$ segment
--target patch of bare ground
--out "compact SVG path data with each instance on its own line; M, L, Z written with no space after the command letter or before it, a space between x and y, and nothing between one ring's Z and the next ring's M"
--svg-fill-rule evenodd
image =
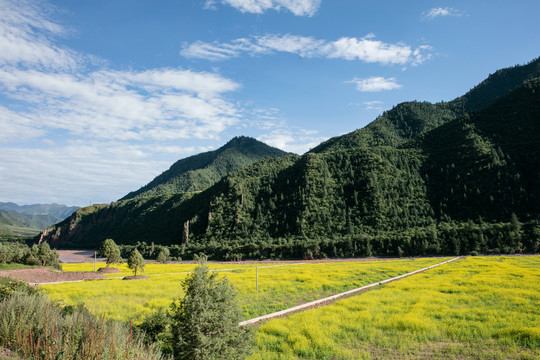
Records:
M37 267L35 268L29 268L9 270L0 270L0 277L8 277L27 282L31 284L37 284L72 281L93 280L102 280L107 278L102 274L91 272L64 272L44 267Z
M118 268L112 267L107 267L103 268L99 268L97 271L97 272L105 274L106 273L121 273L121 272Z
M123 280L136 280L145 279L149 279L149 277L147 276L139 275L137 276L127 276L122 279Z

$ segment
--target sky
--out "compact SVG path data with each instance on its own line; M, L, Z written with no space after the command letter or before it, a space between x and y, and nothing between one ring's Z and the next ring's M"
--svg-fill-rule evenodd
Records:
M218 148L235 136L247 135L286 151L301 154L325 140L363 127L402 101L448 101L462 95L498 69L526 63L540 56L540 0L474 0L453 1L351 0L55 0L0 0L0 201L11 201L19 204L56 203L81 206L112 202L144 185L182 158Z

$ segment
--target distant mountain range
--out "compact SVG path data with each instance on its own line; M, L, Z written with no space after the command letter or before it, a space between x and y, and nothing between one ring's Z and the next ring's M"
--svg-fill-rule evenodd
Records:
M164 176L164 181L153 182L125 200L106 206L94 206L80 209L68 219L44 231L40 238L63 247L94 247L109 236L122 245L143 242L170 245L181 257L203 252L215 258L264 257L378 256L464 254L475 252L534 252L540 249L540 75L540 58L527 64L497 71L462 97L443 103L408 102L397 105L364 128L324 142L303 156L290 155L264 159L230 172L212 185L208 182L195 188L176 186L155 196L154 190L175 176ZM197 189L196 193L184 190Z
M69 207L64 205L54 204L48 204L18 205L12 202L0 202L0 234L6 235L13 234L25 236L35 235L45 228L63 220L80 207Z

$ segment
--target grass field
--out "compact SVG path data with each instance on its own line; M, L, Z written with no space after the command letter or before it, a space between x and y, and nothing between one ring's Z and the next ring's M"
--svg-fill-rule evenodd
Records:
M28 268L32 267L32 266L20 264L4 264L0 263L0 270L10 270L17 269Z
M231 271L221 272L219 276L226 276L233 283L239 294L239 299L246 319L266 314L330 295L389 278L447 260L439 258L362 262L351 262L308 264L277 266L271 264L259 266L259 292L256 291L255 269L253 264L240 265L234 264L210 264L211 269L232 269ZM42 286L49 294L52 299L59 300L72 304L82 303L95 314L105 313L107 317L123 319L134 318L160 307L168 307L173 299L181 295L180 281L196 266L192 264L147 264L144 273L151 279L128 281L119 280L122 276L131 274L123 264L120 268L124 274L108 274L109 277L117 277L110 280L46 285ZM94 264L65 264L64 269L70 271L93 270Z
M350 298L319 308L302 312L282 319L270 321L259 327L257 341L258 352L251 359L454 359L540 359L540 256L528 257L507 257L467 258Z

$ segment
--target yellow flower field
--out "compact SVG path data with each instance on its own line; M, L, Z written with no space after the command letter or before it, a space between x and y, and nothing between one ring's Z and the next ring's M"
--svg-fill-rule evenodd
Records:
M250 359L465 359L540 359L540 256L504 257L470 258L457 261L429 271L338 302L334 304L302 312L285 318L269 321L259 327L256 353Z
M226 276L233 283L239 294L239 300L246 319L252 318L327 296L386 279L447 260L447 258L426 258L426 259L356 262L316 263L279 265L266 264L258 266L259 282L259 292L256 291L255 266L251 264L240 265L220 264L210 264L211 269L233 269L221 272L219 276ZM47 285L42 286L52 299L71 304L83 303L94 314L104 314L108 317L122 319L138 319L142 315L161 307L168 307L174 298L178 298L181 294L180 282L187 276L186 272L194 269L194 264L149 264L145 266L144 275L148 275L150 279L142 280L122 281L121 277L131 274L125 265L118 267L123 274L106 274L111 280L92 281ZM64 271L93 271L94 263L90 264L64 264Z

